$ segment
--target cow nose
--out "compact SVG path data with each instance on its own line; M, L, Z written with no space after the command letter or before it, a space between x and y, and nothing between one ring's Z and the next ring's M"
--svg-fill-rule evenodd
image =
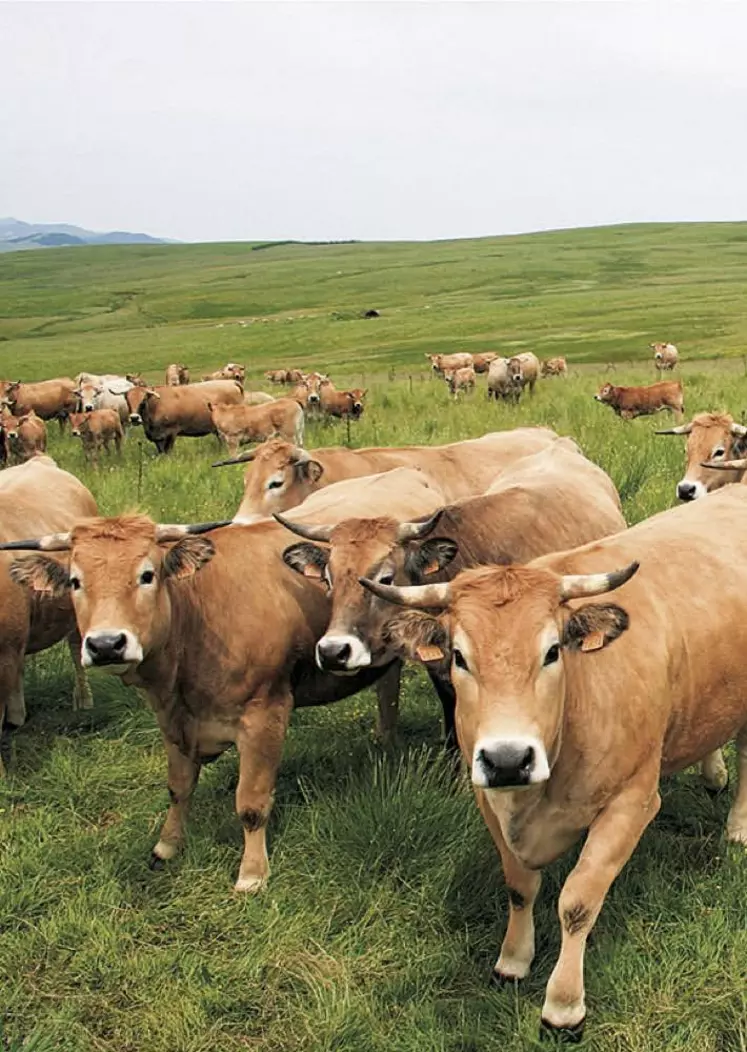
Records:
M319 396L317 395L310 395L308 401L312 404L317 404L319 401Z
M482 770L488 788L515 787L528 785L535 766L536 754L534 746L524 743L516 743L506 742L489 748L485 747L479 749L476 758L477 764Z
M347 669L348 662L351 656L351 647L349 642L330 638L322 638L317 646L318 665L324 671L334 671Z
M134 425L141 424L141 418L139 414L134 414L134 413L129 416L130 422Z
M117 633L102 633L95 635L87 635L85 642L86 649L93 665L104 665L121 663L124 659L124 655L127 644L127 635L123 632Z
M694 500L696 496L696 485L693 483L685 481L680 481L677 486L677 495L678 499L687 502Z
M84 405L84 411L89 412L93 411L95 406L91 403Z

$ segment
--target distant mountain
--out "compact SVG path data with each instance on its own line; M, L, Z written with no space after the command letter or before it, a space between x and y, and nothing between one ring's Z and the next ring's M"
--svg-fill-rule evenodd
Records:
M9 217L0 219L0 252L51 247L69 247L83 245L146 244L161 244L172 243L144 233L117 231L102 233L92 231L69 224L32 224Z

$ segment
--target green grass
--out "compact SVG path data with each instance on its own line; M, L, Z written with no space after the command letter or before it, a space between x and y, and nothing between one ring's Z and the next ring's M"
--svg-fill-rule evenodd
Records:
M374 701L368 693L331 708L296 713L289 733L269 832L272 875L268 891L256 899L238 898L231 889L240 858L241 832L232 806L237 764L232 753L206 769L196 792L185 853L160 873L149 872L146 862L167 805L164 758L154 720L140 696L101 674L92 676L96 708L75 715L70 708L72 673L66 652L60 647L27 663L28 725L15 735L10 777L0 787L0 1020L12 1052L241 1052L518 1052L535 1047L539 1008L560 940L554 902L572 856L549 868L538 911L538 955L532 976L519 992L492 990L487 981L501 941L507 899L497 859L465 780L453 782L441 759L438 705L419 671L407 669L399 743L386 751L374 741ZM147 310L175 319L153 328L138 326L125 305L118 329L77 332L74 322L52 323L45 337L19 335L0 345L0 376L28 356L29 377L103 364L160 370L174 356L203 369L236 354L242 339L257 373L281 353L322 365L371 387L370 408L349 434L352 444L448 441L522 423L545 423L574 438L615 479L630 523L671 505L683 462L682 439L654 437L666 416L623 423L590 398L600 381L653 380L651 364L624 365L659 332L643 324L643 304L656 286L671 336L677 303L688 304L675 336L693 354L711 352L718 324L730 330L716 350L737 353L741 325L737 259L741 226L596 231L441 245L289 247L252 254L243 246L32 253L0 259L0 272L19 293L10 326L34 319L92 309L100 289L138 287ZM588 1034L584 1046L602 1052L745 1052L747 1048L747 857L722 839L729 798L711 799L689 771L663 783L663 809L609 895L587 955ZM88 469L77 444L49 429L52 455L89 485L105 514L137 505L166 521L220 517L237 506L242 469L211 470L215 440L180 440L172 458L160 458L132 431L122 461ZM602 357L563 380L544 381L518 409L486 403L483 389L457 405L421 370L420 347L468 345L483 328L540 346L554 332L578 331L578 360ZM264 267L252 287L257 302L282 314L321 303L319 319L218 330L185 320L195 303L227 297L231 274ZM747 380L741 361L684 363L687 409L747 408ZM375 305L383 288L400 313L375 321L331 321L328 313ZM616 372L606 374L597 321L609 331L627 333ZM348 440L344 425L310 427L308 446ZM333 281L340 257L359 261L346 299ZM620 263L591 293L558 290L603 274L604 259ZM490 253L500 252L500 286L488 294ZM428 322L417 306L427 281L432 281ZM688 320L699 312L714 319L698 336ZM231 349L214 347L230 331Z

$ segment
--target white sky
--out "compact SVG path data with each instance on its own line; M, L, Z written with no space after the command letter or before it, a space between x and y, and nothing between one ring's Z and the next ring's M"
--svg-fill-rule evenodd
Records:
M533 3L216 3L196 3L0 3L0 214L38 222L70 222L100 230L128 229L187 240L256 239L379 239L459 237L616 222L747 218L747 4Z

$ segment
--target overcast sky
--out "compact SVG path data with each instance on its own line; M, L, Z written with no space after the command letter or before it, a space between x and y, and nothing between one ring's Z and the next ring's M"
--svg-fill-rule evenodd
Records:
M472 236L616 222L747 218L747 4L508 3L60 3L0 3L0 214L38 222L69 222L100 230L126 228L184 240L261 239L423 239Z

